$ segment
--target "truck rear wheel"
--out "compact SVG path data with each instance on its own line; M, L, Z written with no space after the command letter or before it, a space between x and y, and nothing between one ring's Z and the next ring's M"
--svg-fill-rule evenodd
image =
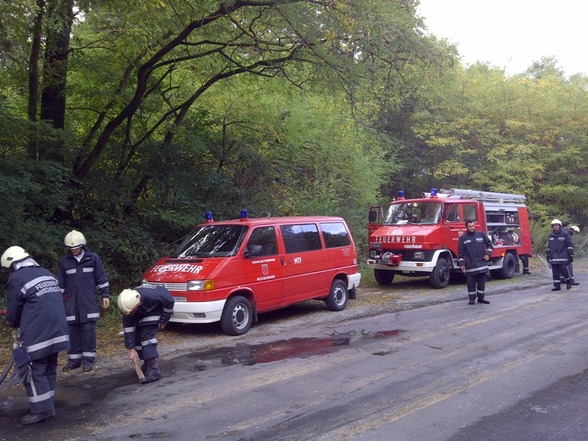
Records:
M494 278L501 279L509 279L514 277L516 269L516 259L513 254L509 252L510 253L506 253L503 259L502 268L496 270L492 270L491 274Z
M374 275L376 282L380 285L389 285L393 280L394 276L394 272L387 270L375 269L374 271Z
M449 284L450 276L450 270L449 265L446 259L442 257L440 257L433 271L429 277L429 281L431 286L436 289L440 289L445 288Z
M225 304L220 323L222 329L226 334L235 336L245 334L249 329L252 323L252 308L250 303L245 297L237 295L229 298Z

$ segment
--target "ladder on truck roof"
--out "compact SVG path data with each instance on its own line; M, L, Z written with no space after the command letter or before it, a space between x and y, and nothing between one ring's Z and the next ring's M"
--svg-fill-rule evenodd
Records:
M525 203L526 199L525 195L506 193L493 192L452 188L447 190L443 189L438 193L442 193L449 198L468 199L472 199L484 202L515 203L519 203L520 204Z

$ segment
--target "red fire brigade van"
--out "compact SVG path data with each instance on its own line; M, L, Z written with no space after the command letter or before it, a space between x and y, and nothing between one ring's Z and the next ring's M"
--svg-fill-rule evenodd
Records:
M224 332L230 335L240 335L247 332L258 314L277 309L308 299L323 299L330 310L339 311L346 307L348 298L354 298L362 276L358 271L356 250L349 229L342 217L318 217L248 218L244 210L241 219L215 222L209 212L206 223L199 225L183 241L171 256L162 258L144 275L143 283L164 285L176 299L171 322L206 323L219 321Z
M496 278L512 278L519 269L519 260L528 263L532 245L528 214L524 195L458 189L442 190L438 193L434 188L430 193L423 193L421 198L405 199L402 191L396 200L390 203L385 214L382 206L371 206L369 214L369 257L367 263L374 271L376 281L381 285L390 284L397 273L406 276L428 276L432 287L443 288L448 285L451 273L460 271L458 264L458 239L466 231L465 220L470 219L475 221L476 229L487 233L492 241L494 249L489 265L491 275Z

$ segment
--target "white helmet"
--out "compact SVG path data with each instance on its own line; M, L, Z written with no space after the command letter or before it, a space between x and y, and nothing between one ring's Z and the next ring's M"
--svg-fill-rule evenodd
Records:
M127 315L131 313L141 302L141 297L140 293L136 290L130 289L125 289L120 293L118 297L117 302L118 307L123 314Z
M556 219L552 220L551 225L551 226L555 225L559 225L560 227L562 226L562 222L560 221L561 220Z
M64 243L68 248L75 248L84 245L86 245L86 240L83 234L80 232L76 230L72 230L65 236Z
M570 227L572 228L570 229L574 231L574 233L578 234L580 233L580 229L579 227L574 225L575 226Z
M12 246L5 251L1 257L1 266L8 269L12 264L13 262L21 260L30 256L22 247L18 246Z

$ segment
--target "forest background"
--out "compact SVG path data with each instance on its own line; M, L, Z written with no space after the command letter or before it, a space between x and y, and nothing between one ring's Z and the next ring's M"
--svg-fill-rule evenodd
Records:
M137 285L144 271L172 248L209 210L217 220L237 217L242 208L251 216L338 215L347 219L361 256L366 256L368 205L386 203L401 189L410 198L430 189L454 187L525 194L533 217L533 234L537 252L542 254L552 217L588 226L587 160L588 144L588 78L582 74L566 77L553 57L535 61L523 74L512 76L486 63L462 66L456 47L427 33L415 0L4 0L0 6L0 250L20 244L44 266L54 271L65 250L62 239L72 228L84 232L90 248L102 257L114 290ZM581 255L586 245L582 234L575 242Z

